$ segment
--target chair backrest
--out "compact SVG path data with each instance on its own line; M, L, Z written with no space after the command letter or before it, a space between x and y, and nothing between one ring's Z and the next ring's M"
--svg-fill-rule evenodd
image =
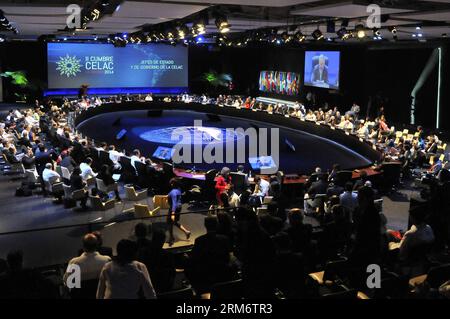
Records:
M273 196L265 196L263 202L264 205L270 204L273 200Z
M345 259L341 259L343 260L339 260L329 261L326 265L324 271L324 275L323 280L324 282L328 280L334 281L337 278L344 279L341 277L344 277L347 272L348 266L348 261Z
M134 217L136 218L140 218L152 216L147 205L137 204L135 204L134 207Z
M104 210L104 207L101 198L97 196L89 196L89 199L93 209L96 210Z
M167 209L169 208L168 197L167 195L155 195L153 199L154 207L159 207L162 209Z
M70 180L70 175L71 175L69 170L65 167L62 167L61 165L61 176L65 179Z
M102 191L100 192L105 192L105 193L109 192L107 187L104 183L103 180L96 178L96 182L98 190Z
M431 268L428 273L426 281L432 289L433 288L437 288L445 282L449 280L450 278L450 264L445 264L435 267Z
M55 170L61 177L62 175L62 169L60 165L57 165Z
M25 175L26 179L28 183L36 183L38 182L37 173L36 175L35 170L26 170Z
M231 172L230 175L232 183L234 186L234 190L237 194L241 194L245 189L247 186L245 182L246 180L246 175L242 173L236 172Z
M72 197L71 186L64 184L63 183L64 195L65 193L65 198L70 198Z
M130 185L126 185L124 186L125 194L125 199L128 200L132 201L136 199L136 192L134 186Z

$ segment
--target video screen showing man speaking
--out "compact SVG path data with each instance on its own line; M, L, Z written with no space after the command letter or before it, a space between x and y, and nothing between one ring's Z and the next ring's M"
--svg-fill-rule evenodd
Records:
M318 51L307 51L305 54L305 85L310 86L332 89L339 89L340 54L340 52L334 51L316 52Z

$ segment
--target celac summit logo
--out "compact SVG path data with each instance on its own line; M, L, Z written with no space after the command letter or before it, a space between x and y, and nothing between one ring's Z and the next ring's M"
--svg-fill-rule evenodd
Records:
M72 57L67 54L65 57L60 57L58 62L56 62L57 66L56 70L60 72L60 75L69 77L78 75L76 74L80 72L81 72L81 66L80 61L82 60L77 59L76 56L72 56Z

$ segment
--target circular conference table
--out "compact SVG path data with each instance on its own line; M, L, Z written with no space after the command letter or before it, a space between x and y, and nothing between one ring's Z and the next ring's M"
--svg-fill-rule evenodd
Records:
M311 142L311 147L317 147L317 143L325 141L334 147L339 147L333 152L349 152L363 160L356 161L354 165L342 167L347 170L353 170L353 178L358 178L360 170L366 170L369 175L379 174L379 171L373 168L373 163L382 161L382 152L374 145L346 131L326 125L299 119L295 117L262 111L228 106L206 105L197 103L165 102L136 102L110 103L86 109L78 114L75 119L75 128L84 135L97 141L104 140L110 144L120 143L116 136L127 116L128 112L141 112L140 116L144 121L152 117L155 124L164 121L164 117L169 118L177 112L186 112L211 118L216 122L231 120L235 122L243 121L257 124L249 124L254 127L267 125L273 127L279 127L289 131L292 136L304 134L318 139ZM306 176L313 171L288 171L286 174L285 183L304 183ZM203 173L198 170L192 173L190 169L176 167L174 171L177 176L201 180L205 178ZM318 159L327 158L329 164L333 161L333 153L328 149L318 148L315 152ZM304 150L291 151L287 150L279 156L289 158L301 157ZM121 146L129 151L137 146L126 140ZM133 128L134 121L128 121L128 129ZM311 163L309 168L316 164ZM281 164L279 170L283 170Z

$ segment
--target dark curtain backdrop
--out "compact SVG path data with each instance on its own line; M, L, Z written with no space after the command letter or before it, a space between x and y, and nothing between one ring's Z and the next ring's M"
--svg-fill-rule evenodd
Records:
M290 97L284 96L272 96L276 98L305 101L307 93L314 94L317 107L328 103L329 107L338 106L345 112L355 101L362 107L362 114L366 113L370 98L372 102L370 112L374 114L380 104L384 104L388 120L392 123L409 123L411 99L410 95L433 49L432 47L397 48L392 46L381 49L371 49L364 45L329 46L308 44L298 48L289 48L278 46L266 47L268 46L238 48L207 46L192 46L189 50L189 80L191 92L196 93L212 92L212 88L201 79L204 72L213 71L232 74L234 86L232 93L255 96L263 95L258 90L259 71L264 70L288 71L300 73L303 82L304 50L341 50L341 88L338 92L301 86L299 96ZM15 42L0 44L0 58L3 71L25 70L33 86L34 93L40 94L46 83L46 44L38 42ZM437 68L418 94L416 119L418 123L428 127L433 127L436 121L435 115L437 95ZM4 99L8 101L14 100L14 88L4 79ZM216 89L213 93L226 93L228 89ZM443 85L448 85L448 76L445 72ZM443 116L449 113L447 106L442 112ZM441 97L445 102L448 98L447 92ZM442 125L447 126L446 121L442 120Z

